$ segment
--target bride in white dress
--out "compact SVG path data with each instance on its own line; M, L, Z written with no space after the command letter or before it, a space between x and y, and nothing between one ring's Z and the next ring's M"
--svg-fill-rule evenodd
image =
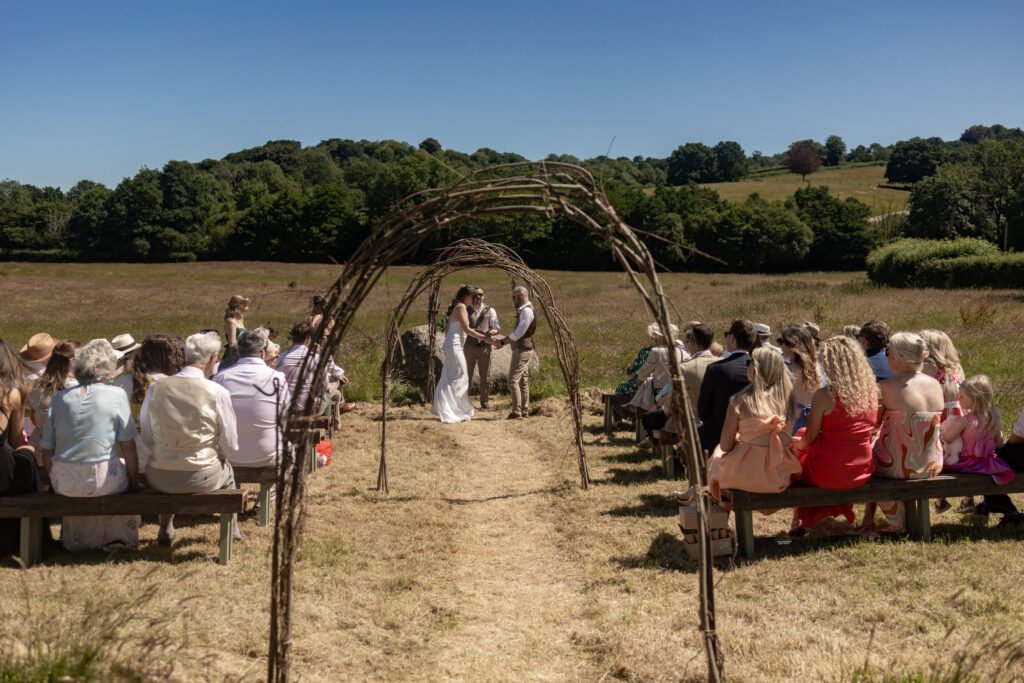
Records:
M467 336L486 341L488 337L470 327L467 306L471 304L475 288L468 285L462 285L458 291L448 312L449 321L443 345L443 369L435 388L431 411L444 423L456 423L470 420L475 412L469 397L469 385L467 368L463 348Z

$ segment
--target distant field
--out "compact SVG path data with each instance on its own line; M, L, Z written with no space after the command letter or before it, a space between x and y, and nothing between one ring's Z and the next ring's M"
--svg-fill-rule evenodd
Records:
M204 327L221 328L224 307L231 294L240 293L254 298L247 324L269 322L285 336L291 324L305 318L309 296L328 287L341 271L340 266L242 262L178 264L4 264L0 271L0 337L19 346L34 332L46 331L58 338L89 339L128 331L140 339L148 332L190 333ZM719 335L731 319L744 316L768 323L775 330L787 322L815 320L828 334L875 317L888 321L896 329L940 328L949 332L962 352L967 373L988 373L998 384L1000 405L1014 416L1024 405L1024 348L1019 331L1024 328L1021 292L964 290L891 290L875 288L861 273L803 273L788 275L712 275L680 273L665 275L662 282L680 320L700 319L713 325ZM614 273L543 271L559 308L578 341L583 386L613 387L643 341L648 318L626 276ZM336 357L354 379L349 395L357 401L380 397L379 373L386 320L417 270L413 267L390 268L365 303ZM495 270L475 270L452 275L441 299L452 295L461 281L484 286L506 326L512 315L506 275ZM565 391L553 353L554 345L545 321L538 333L543 371L533 384L536 394L555 395ZM413 305L406 326L426 323L426 299Z
M752 192L770 200L783 200L791 196L796 190L808 186L828 186L831 193L842 198L853 197L869 205L875 215L901 211L906 207L909 192L877 187L887 182L884 176L885 165L824 168L808 176L806 182L801 180L800 175L789 173L763 176L737 182L704 184L703 186L716 190L723 198L732 201L744 201Z

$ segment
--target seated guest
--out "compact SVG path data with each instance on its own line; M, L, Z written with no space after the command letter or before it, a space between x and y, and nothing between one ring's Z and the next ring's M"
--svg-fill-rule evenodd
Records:
M128 374L130 375L135 354L140 346L134 339L131 334L125 333L116 336L110 340L111 345L119 356L118 367L114 375L118 377Z
M828 383L814 392L806 428L796 446L802 469L800 480L816 487L841 490L858 487L870 481L874 468L871 442L877 419L878 391L873 372L857 342L847 336L837 336L824 341L820 348L820 359ZM844 516L851 525L855 521L852 504L814 507L799 507L794 510L792 535L799 535L826 517Z
M648 333L648 343L638 351L634 360L626 371L626 380L617 385L613 402L613 411L620 418L627 417L626 405L630 403L642 383L638 376L638 372L644 365L651 350L652 344Z
M757 343L757 339L752 322L748 320L734 320L725 334L725 343L728 354L721 360L707 366L700 388L697 404L697 415L702 423L699 429L701 448L709 453L713 452L719 441L728 410L731 397L749 384L747 366L751 351Z
M75 497L95 497L123 493L138 486L138 467L134 440L136 430L125 393L118 388L105 384L116 369L118 356L106 339L95 339L75 351L74 369L78 386L65 389L53 397L40 444L44 465L48 472L52 488L59 495ZM64 517L61 533L62 544L68 551L138 545L139 516L80 517Z
M717 342L713 342L709 348L709 352L716 358L719 359L723 358L725 354L725 348L721 343Z
M1022 411L1013 426L1010 436L1004 444L997 448L997 453L1001 460L1011 467L1016 472L1024 472L1024 411ZM987 515L991 513L1001 513L1003 517L998 526L1017 525L1024 525L1024 518L1007 494L985 495L982 502L978 505L976 512L981 515Z
M183 359L179 360L174 338L164 334L151 334L146 337L136 353L131 372L119 376L114 384L124 390L128 397L133 416L140 433L135 440L139 463L139 474L145 474L151 455L150 447L142 440L140 418L141 408L148 390L154 383L179 372L183 365Z
M143 402L140 417L142 437L152 453L145 477L150 487L163 493L200 493L235 487L233 472L227 458L234 456L238 449L236 418L228 390L206 378L212 374L221 346L217 333L199 333L187 338L185 344L185 367L177 374L160 380L150 387ZM161 516L158 542L168 546L174 538L173 516ZM236 525L234 531L236 538L241 538Z
M770 343L771 333L771 327L765 323L755 323L755 331L758 337L760 347L768 348L781 353L781 348Z
M79 384L73 375L75 353L83 344L76 340L63 340L55 346L45 370L32 389L29 396L26 414L38 426L29 438L29 443L34 449L38 449L40 440L47 421L47 416L52 399L61 390Z
M13 495L38 490L38 474L31 448L24 445L23 430L25 406L28 393L24 365L12 349L0 338L0 495L9 494ZM17 519L12 519L14 530L10 535L16 535L19 523ZM9 549L3 544L4 552L11 550L17 553L17 548ZM2 536L6 539L8 530L5 525ZM9 520L0 520L0 524L6 524Z
M291 331L293 346L287 351L281 354L278 359L278 370L282 372L287 380L290 393L293 397L298 395L299 405L304 407L309 398L309 388L312 383L309 379L319 362L319 355L310 348L314 330L307 321L294 325ZM344 385L348 383L344 371L335 364L333 359L329 359L326 370L327 376L324 381L321 396L315 398L314 414L325 415L330 409L330 392L328 378L334 378ZM307 377L300 383L300 371L307 356L311 356L307 370Z
M811 321L804 321L802 325L810 334L814 341L816 345L821 343L820 334L820 327L815 323Z
M265 364L266 348L269 342L262 328L240 333L237 342L239 360L229 368L215 375L211 380L223 387L229 392L237 423L238 451L227 458L233 466L250 467L262 467L275 464L279 456L280 442L279 416L287 411L290 403L290 396L287 379L281 372L272 369Z
M947 444L958 438L962 439L962 446L954 458L945 457L943 471L985 474L991 475L997 484L1006 484L1014 479L1014 470L997 455L997 446L1002 445L1001 422L1000 414L994 403L994 388L986 375L977 375L964 380L959 389L958 396L965 415L953 417L942 423L942 440Z
M316 330L320 324L326 311L326 299L321 295L315 295L311 298L310 305L310 311L307 319L313 330Z
M647 330L651 346L644 363L637 372L637 378L641 385L630 404L642 411L648 411L656 408L656 395L670 382L672 374L671 365L671 358L666 336L662 333L657 323L651 323ZM677 360L681 361L683 356L675 346L672 350ZM671 334L674 339L678 336L678 326L671 325ZM644 390L643 382L649 378L652 380L648 391Z
M806 426L811 407L812 395L822 387L822 378L819 368L815 341L806 327L799 325L788 325L783 330L778 342L790 370L793 387L787 417L791 435Z
M861 327L856 325L845 325L840 333L842 336L846 336L856 341L858 340L860 333Z
M940 473L943 465L943 452L940 433L940 418L944 403L942 388L936 380L921 372L928 349L924 341L917 333L901 332L892 336L885 351L893 377L879 382L881 397L880 432L874 447L875 474L894 479L921 479L933 477ZM880 504L889 519L892 533L905 533L905 512L903 504L889 502ZM874 525L875 506L870 504L865 507L865 518L860 527L870 531Z
M267 366L276 370L278 358L280 354L280 345L272 341L268 341L266 351L266 356L264 361Z
M785 417L792 384L781 354L766 348L757 348L752 355L743 355L742 359L748 378L748 384L729 399L720 438L713 455L707 463L708 486L711 495L720 501L722 488L764 493L777 493L787 489L794 475L799 475L801 467L790 447L790 437L785 431Z
M683 330L683 341L688 358L681 363L685 391L690 408L696 417L697 404L701 385L707 367L717 360L709 351L713 338L713 331L708 325L695 321L688 324ZM670 381L655 398L658 408L647 413L642 419L645 428L648 432L664 429L683 436L685 421L681 415L674 415L668 397L671 390Z
M45 370L52 352L57 342L48 333L37 333L30 338L27 344L21 347L19 353L24 367L28 370L22 374L25 382L26 392L31 390L35 383ZM23 430L27 436L31 437L36 425L27 415L23 423Z
M889 326L881 320L871 320L863 324L858 335L858 339L865 353L872 368L877 381L893 378L894 374L889 366L885 352L889 339Z
M925 341L928 351L923 369L924 373L934 378L942 385L945 402L940 420L944 423L949 417L959 417L965 415L958 401L958 390L964 379L964 373L960 363L959 355L949 336L941 330L927 329L921 330L920 335ZM971 496L962 499L956 512L974 512L974 501ZM944 498L935 500L935 511L939 513L949 509L952 505ZM954 443L945 443L944 457L947 462L953 450L963 442L958 440Z

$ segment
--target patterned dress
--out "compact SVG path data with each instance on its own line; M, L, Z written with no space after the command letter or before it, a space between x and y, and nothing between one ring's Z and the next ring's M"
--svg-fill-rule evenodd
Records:
M943 464L943 453L940 429L941 412L911 412L892 410L886 412L880 433L873 450L876 475L893 479L921 479L934 477L941 472Z
M628 396L632 397L635 394L641 383L637 376L638 371L644 366L652 347L645 347L640 350L632 364L628 367L626 375L630 378L619 384L615 390L615 394L622 396Z

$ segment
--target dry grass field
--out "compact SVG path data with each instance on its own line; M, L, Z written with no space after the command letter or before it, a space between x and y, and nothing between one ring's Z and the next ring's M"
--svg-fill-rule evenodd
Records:
M884 175L885 165L861 166L829 168L824 167L803 181L799 175L790 173L768 175L734 182L705 184L704 186L714 189L725 199L732 201L743 201L753 192L768 200L786 200L797 190L809 186L828 186L831 193L841 198L853 197L868 204L875 215L901 211L906 208L909 192L879 187L887 182Z
M617 274L544 273L579 344L587 396L586 437L593 487L579 490L568 416L549 342L539 338L544 364L535 416L517 423L503 421L507 400L467 425L440 426L423 406L398 407L389 426L391 495L374 492L379 424L373 405L349 416L334 441L334 464L310 479L309 518L298 573L294 672L299 680L570 680L699 681L705 677L696 613L696 565L684 554L669 493L681 483L664 480L658 462L633 447L626 431L603 437L594 387L610 388L641 343L647 320L625 278ZM935 542L871 541L847 535L841 525L789 542L787 512L755 518L758 560L722 560L717 575L719 632L731 681L1022 681L1021 639L1024 620L1024 571L1020 562L1024 531L947 513L933 518ZM49 661L63 654L96 653L100 680L258 680L265 671L271 531L246 520L230 567L216 565L216 525L212 519L183 520L173 550L157 546L155 521L146 519L138 552L59 554L27 572L0 567L0 680L37 680L6 675L15 653ZM276 264L202 264L162 266L4 264L0 270L0 337L16 344L38 330L81 338L162 330L182 333L218 324L226 297L237 291L255 296L253 320L269 319L280 328L300 316L309 293L328 284L338 268ZM878 316L900 330L933 326L948 330L963 352L967 373L987 372L995 379L1004 413L1011 419L1024 405L1024 296L1012 291L892 291L873 288L860 275L812 273L788 276L666 276L666 286L681 319L704 319L720 330L731 317L748 316L778 327L785 321L814 319L826 330ZM374 396L384 319L415 270L396 267L379 287L338 356L366 398ZM461 278L489 287L491 301L508 318L506 279L482 270Z

